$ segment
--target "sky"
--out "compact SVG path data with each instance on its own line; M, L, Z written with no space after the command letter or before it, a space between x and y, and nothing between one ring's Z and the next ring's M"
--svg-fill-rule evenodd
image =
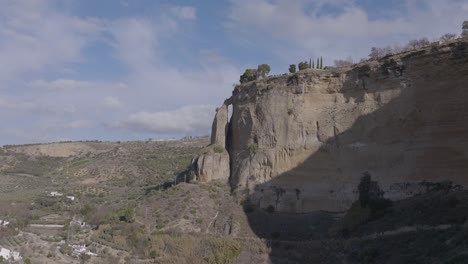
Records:
M73 140L99 140L120 141L209 135L216 107L231 95L233 87L244 70L266 62L271 66L272 74L286 73L290 64L322 56L325 65L332 65L334 60L350 58L357 61L368 56L371 47L404 44L409 40L424 37L435 40L445 33L461 33L462 22L468 19L468 0L189 0L0 0L0 145L51 142Z

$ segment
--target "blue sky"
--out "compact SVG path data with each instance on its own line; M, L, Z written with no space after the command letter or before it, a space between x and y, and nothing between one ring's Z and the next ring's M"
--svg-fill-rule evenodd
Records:
M446 33L460 33L462 21L468 19L468 0L391 0L385 1L363 0L163 0L0 0L0 139L0 145L69 140L137 140L209 134L215 109L231 94L232 88L245 68L267 63L271 65L273 73L285 73L289 64L323 55L325 64L331 64L336 59L352 57L356 61L367 56L371 47L402 44L413 38L426 37L434 40Z

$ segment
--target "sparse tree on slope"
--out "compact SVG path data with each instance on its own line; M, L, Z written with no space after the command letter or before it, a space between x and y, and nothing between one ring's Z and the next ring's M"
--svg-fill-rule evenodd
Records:
M351 67L353 64L353 62L351 58L349 58L345 60L336 60L334 61L335 67L340 68L347 67Z
M464 38L468 38L468 21L464 21L462 27L462 32L461 37Z
M260 77L265 78L269 73L271 69L269 65L267 64L260 64L262 65L258 65L257 72L258 76L256 77Z
M430 43L428 39L426 38L422 38L417 40L412 40L408 42L408 45L410 49L417 49L425 47L429 45Z
M441 42L447 42L452 40L456 38L457 36L456 34L450 33L446 33L448 34L444 34L440 39Z
M240 76L240 82L241 84L249 82L257 79L257 70L253 69L246 69L243 75Z
M377 60L381 58L382 57L382 53L383 53L381 49L374 47L372 47L371 52L369 55L370 58L374 60Z
M289 67L289 72L291 73L295 73L296 71L296 65L295 64L291 64Z
M299 71L304 70L309 68L309 65L307 61L303 61L305 62L300 62L298 65Z

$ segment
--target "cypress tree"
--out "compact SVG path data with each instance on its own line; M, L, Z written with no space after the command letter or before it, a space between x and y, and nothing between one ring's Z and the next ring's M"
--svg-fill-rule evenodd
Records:
M317 63L316 66L317 64L317 69L320 69L319 58L317 58Z
M322 55L320 58L320 69L323 69L323 64Z
M314 68L312 66L311 59L309 61L309 68Z
M314 65L315 61L312 61L312 67L310 68L315 68L315 63Z

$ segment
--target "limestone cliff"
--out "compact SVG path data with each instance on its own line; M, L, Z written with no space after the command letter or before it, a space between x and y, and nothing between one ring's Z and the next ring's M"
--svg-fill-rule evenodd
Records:
M384 191L387 198L400 199L422 191L425 185L419 184L424 181L434 182L448 180L464 186L468 186L468 99L468 42L458 41L443 45L434 45L427 48L361 64L349 70L306 70L295 74L265 79L237 86L222 108L222 120L215 118L211 144L224 143L222 133L226 138L227 153L223 157L229 159L230 183L234 191L248 194L251 201L264 208L272 206L278 211L289 212L306 212L316 210L338 211L347 209L356 196L356 188L363 173L368 172ZM227 133L225 128L228 123L225 117L229 103L234 107ZM226 166L225 160L217 165L210 165L212 176L216 166ZM213 157L216 153L212 151L209 155Z
M202 151L204 152L192 161L192 178L202 182L208 182L214 180L218 180L226 182L228 181L230 173L230 164L229 155L226 149L226 143L228 124L228 109L225 103L218 109L213 122L210 145Z

